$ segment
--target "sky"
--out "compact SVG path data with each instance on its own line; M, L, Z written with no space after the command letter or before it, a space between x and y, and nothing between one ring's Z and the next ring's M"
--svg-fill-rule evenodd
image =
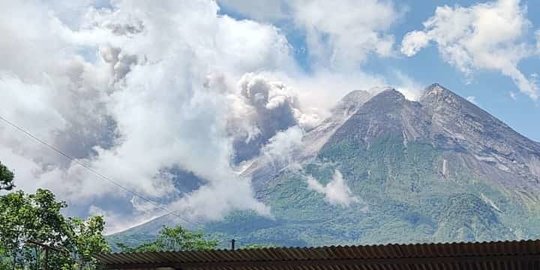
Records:
M0 0L0 116L73 158L68 159L5 123L0 121L0 161L15 171L17 188L30 192L38 188L48 188L70 204L69 215L103 214L108 221L108 232L119 231L173 210L189 221L218 220L234 210L252 210L271 217L271 209L254 198L250 180L240 173L250 159L260 157L283 159L307 130L329 115L330 108L350 90L363 89L374 92L386 86L394 87L411 100L417 99L428 85L437 82L486 110L532 140L540 141L540 1L510 0L477 1L317 0L210 0L162 1L82 0L78 1ZM341 174L336 171L332 185L324 187L312 181L310 189L331 194L328 200L346 205L356 198L333 196L349 191L340 185ZM186 192L179 188L179 181L196 183L197 188Z

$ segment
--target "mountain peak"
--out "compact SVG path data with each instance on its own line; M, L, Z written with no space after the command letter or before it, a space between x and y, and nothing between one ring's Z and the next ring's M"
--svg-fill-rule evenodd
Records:
M362 90L355 90L350 92L341 99L338 103L332 110L341 114L348 114L354 111L359 107L369 100L372 96L368 91Z
M342 98L339 102L336 107L339 107L344 105L345 104L359 103L363 104L364 103L372 97L372 93L371 95L370 92L363 90L355 90L350 92Z
M420 101L407 100L404 95L394 89L382 88L351 92L342 99L331 116L303 136L301 146L283 161L261 155L241 174L250 179L257 198L272 208L273 219L260 217L249 211L234 213L219 221L202 224L207 233L238 237L245 243L271 243L302 246L315 245L419 241L488 241L521 238L539 238L540 232L540 146L515 132L503 123L471 103L438 84L429 85ZM125 233L123 237L135 237L137 232L146 231L154 235L162 225L175 224L165 216ZM340 180L340 196L352 197L358 200L345 208L329 200L329 189ZM315 189L310 187L311 180L323 187ZM303 232L317 237L302 237ZM257 226L238 226L238 224L254 224Z
M463 109L476 111L481 109L469 101L459 95L444 87L437 83L434 83L426 88L424 93L421 97L419 101L424 105L431 107L442 108L442 107L451 108L459 108Z
M406 99L404 95L400 92L393 88L386 88L386 89L374 96L372 99L389 100L404 100Z
M460 96L456 94L450 90L444 87L438 83L433 83L425 89L425 91L421 99L425 99L429 97L437 96L442 97L440 96L447 97L449 96L454 97L458 97Z

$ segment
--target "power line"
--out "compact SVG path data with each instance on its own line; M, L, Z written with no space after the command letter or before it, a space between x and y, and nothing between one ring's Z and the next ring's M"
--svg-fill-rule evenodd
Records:
M176 217L188 223L196 226L196 224L184 218L169 210L157 202L144 196L139 193L132 190L120 184L114 180L100 173L89 166L86 165L70 155L62 151L58 148L50 144L34 135L25 129L8 120L0 115L0 120L6 123L12 127L23 133L30 138L36 141L45 146L74 163L84 168L100 178L131 194L136 197L140 198L158 208L165 211L166 215L171 215Z

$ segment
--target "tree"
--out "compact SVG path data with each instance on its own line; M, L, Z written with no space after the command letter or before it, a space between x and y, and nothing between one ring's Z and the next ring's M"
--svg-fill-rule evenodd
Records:
M76 261L79 269L89 269L97 263L93 255L110 251L110 247L109 245L103 236L103 231L105 227L105 222L102 216L94 216L89 218L85 221L79 218L74 218L70 219L72 233L71 237L76 251Z
M130 247L127 245L121 243L117 243L117 246L124 252L170 251L187 250L204 250L215 249L218 244L217 240L206 239L203 233L188 231L181 226L171 227L164 226L160 231L155 241L142 244L136 247Z
M110 250L103 236L104 222L101 217L91 217L85 221L75 218L65 218L60 211L68 205L64 201L57 201L52 192L44 189L38 189L35 194L26 194L22 191L16 191L0 197L0 250L3 259L1 263L7 264L12 269L42 269L46 267L50 269L94 269L94 263L92 255ZM7 256L10 260L4 260Z
M0 162L0 190L12 190L14 187L13 178L14 180L14 174L5 166Z
M244 249L256 249L273 248L278 247L278 246L271 244L249 244L241 248Z

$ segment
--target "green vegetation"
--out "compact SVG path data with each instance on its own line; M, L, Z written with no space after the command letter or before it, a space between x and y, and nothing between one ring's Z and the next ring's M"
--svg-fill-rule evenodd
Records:
M10 269L95 269L95 260L92 255L109 251L109 247L103 236L104 222L103 218L99 216L91 217L86 220L75 218L65 218L60 211L67 206L65 202L57 201L53 193L39 188L35 194L26 194L20 190L0 197L0 248L3 267Z
M205 232L218 234L225 238L235 238L241 243L268 243L290 246L310 246L344 244L369 244L430 242L507 240L525 238L540 234L538 223L538 206L525 205L509 195L503 188L484 178L479 178L460 155L435 148L430 143L414 142L404 144L401 136L382 136L365 145L352 139L344 139L328 145L320 152L318 158L304 165L302 170L285 170L268 182L264 189L259 191L260 198L272 208L273 219L266 218L247 212L233 213L221 221L206 224ZM326 201L323 195L309 189L306 180L308 175L313 177L323 184L330 182L335 169L340 171L353 194L359 198L359 202L347 207L332 205ZM443 163L447 163L447 174L443 176ZM518 232L508 228L519 228Z
M67 207L66 202L58 201L51 191L43 189L38 189L35 194L27 194L22 191L13 191L0 196L0 269L27 270L53 269L72 270L89 270L98 268L94 255L110 252L111 248L103 235L105 224L103 217L99 216L91 216L85 220L78 218L66 217L60 212ZM217 240L207 240L201 232L191 232L179 226L173 228L163 227L156 239L133 248L123 244L119 244L123 251L195 250L216 249ZM0 163L0 189L9 190L13 188L13 173Z
M206 239L203 233L199 232L192 232L187 230L180 226L172 227L164 226L158 234L157 238L153 241L141 244L135 247L131 247L122 243L116 243L122 252L148 252L163 251L192 250L204 250L215 249L219 241Z
M0 190L9 190L13 189L14 185L13 182L14 174L5 166L0 162Z
M256 249L273 248L277 247L279 246L268 244L250 244L240 248L243 249Z

